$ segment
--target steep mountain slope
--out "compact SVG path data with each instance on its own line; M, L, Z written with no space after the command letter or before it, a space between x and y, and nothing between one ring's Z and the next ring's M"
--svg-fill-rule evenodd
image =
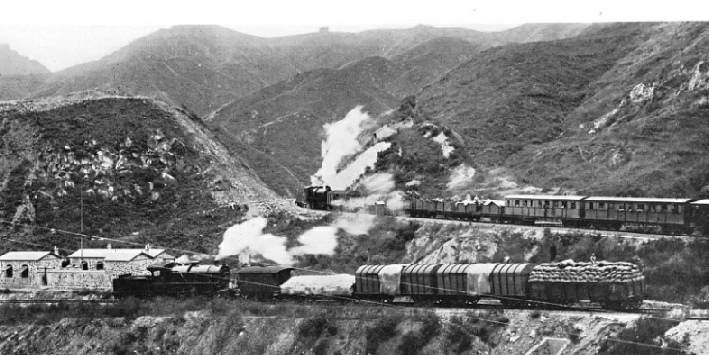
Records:
M523 151L511 165L519 174L533 177L539 184L548 184L556 182L550 171L554 171L563 176L575 176L574 183L585 191L610 194L672 196L709 196L709 159L707 159L709 131L705 121L709 108L709 59L704 49L709 43L709 23L672 23L654 25L648 30L650 37L622 58L609 70L589 86L590 96L566 116L566 138L536 148Z
M488 50L456 68L437 82L425 88L416 98L419 119L432 119L452 128L464 137L470 153L481 163L489 165L501 165L505 158L529 144L536 144L554 139L563 131L564 117L582 103L589 84L604 74L621 58L641 42L645 26L640 23L615 27L611 30L575 38L557 41L505 46Z
M268 154L300 179L294 182L289 174L282 177L288 179L291 191L301 185L309 182L308 177L318 169L320 164L322 125L339 120L354 107L361 106L373 117L396 107L400 100L474 55L481 48L461 39L443 37L428 41L389 60L382 57L370 57L352 63L337 70L320 69L297 75L290 80L277 83L224 106L209 119L208 124L231 134L225 134L225 141L229 135L240 141ZM284 184L279 174L269 174L259 169L259 163L251 163L270 186Z
M428 120L451 129L462 137L466 150L483 171L508 171L518 183L549 189L559 187L566 190L605 194L669 196L699 196L709 192L709 162L706 158L706 130L701 118L705 116L707 97L707 59L700 49L706 44L708 24L702 23L646 24L636 23L593 26L577 37L556 41L504 46L487 50L448 73L437 82L424 88L415 98L416 110L414 116L419 122ZM479 189L481 181L470 181L469 190Z
M219 127L229 136L260 151L269 155L296 175L299 180L290 182L291 190L299 191L310 175L316 171L320 164L321 142L321 132L323 124L341 119L349 110L361 104L373 115L381 112L396 104L399 99L390 88L392 82L403 70L382 57L371 57L337 70L317 70L299 75L288 81L280 83L233 102L216 113L214 119L207 124ZM259 174L270 184L280 184L274 175L266 176ZM253 167L258 170L258 164Z
M40 63L34 60L28 58L11 49L8 44L0 44L0 76L22 75L31 74L46 74L50 73L49 70Z
M277 199L276 195L266 187L239 157L218 143L194 116L148 99L119 96L101 93L84 93L65 98L4 104L1 108L0 145L0 217L3 223L0 234L12 233L15 239L27 232L26 240L44 245L78 245L78 240L52 234L44 227L113 237L136 242L213 252L225 229L239 219L241 213L233 207L264 199Z
M26 91L36 97L44 97L81 90L98 89L117 89L129 94L138 94L160 99L177 106L184 105L201 115L207 115L229 101L302 72L320 68L338 68L345 64L371 56L393 57L429 40L441 37L455 37L486 48L511 42L505 35L485 33L467 29L453 28L449 29L420 26L411 29L366 31L361 33L346 33L324 32L277 38L261 38L214 26L178 26L168 29L164 29L141 39L98 61L73 67L52 76L39 92ZM539 36L522 40L542 40L544 36ZM574 31L563 31L572 36Z

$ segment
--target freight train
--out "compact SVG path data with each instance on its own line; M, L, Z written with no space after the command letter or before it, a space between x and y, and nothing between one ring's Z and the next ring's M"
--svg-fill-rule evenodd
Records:
M497 223L507 223L529 225L561 226L593 229L624 230L663 234L690 234L709 231L709 199L620 197L604 197L581 195L509 195L500 200L453 201L442 199L426 199L410 196L405 199L403 212L408 216L414 217L454 219L475 221L486 220ZM328 187L322 188L308 187L304 189L305 198L303 206L319 209L331 209L338 204L332 201L346 200L352 192L338 191L332 190Z
M361 265L353 275L293 275L294 268L287 266L249 266L235 272L234 293L246 298L261 300L270 300L287 298L343 300L352 301L398 302L421 305L472 307L482 299L496 299L506 306L524 306L542 308L555 308L577 304L595 304L605 308L623 310L636 309L642 304L645 287L643 274L637 265L623 262L578 263L567 261L559 263L534 264L413 264ZM164 265L150 268L152 274L159 270L160 275L151 277L127 276L114 280L114 292L117 297L192 293L197 294L218 294L226 290L228 278L223 267Z

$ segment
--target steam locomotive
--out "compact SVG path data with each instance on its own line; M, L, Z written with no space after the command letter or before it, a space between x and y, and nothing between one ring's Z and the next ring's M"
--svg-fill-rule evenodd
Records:
M184 296L209 295L226 295L231 292L230 283L231 268L225 265L201 265L197 263L183 265L174 263L161 263L147 266L148 275L133 275L129 274L121 275L112 281L114 297L118 299L127 297Z
M258 300L268 300L288 298L308 299L317 298L357 301L364 300L383 302L404 302L412 304L467 307L475 305L481 299L497 299L505 306L560 307L575 304L596 304L609 309L636 309L642 304L644 291L644 277L637 265L621 262L576 263L568 261L559 263L539 264L410 264L364 265L359 267L354 275L293 275L294 268L287 266L253 266L243 268L235 272L236 281L231 293ZM154 274L148 277L126 276L114 280L115 297L198 294L219 294L228 290L228 273L224 267L197 265L166 265L148 268Z
M497 223L508 223L528 225L562 226L595 229L640 231L640 232L664 234L685 234L690 235L695 232L705 232L709 230L709 199L620 197L604 197L580 195L508 195L502 200L486 200L456 201L441 199L424 199L409 195L405 200L403 212L408 216L414 217L454 219L475 221L486 220ZM309 187L304 190L305 199L304 206L319 209L331 209L340 203L334 201L349 199L353 192L339 191L317 187Z

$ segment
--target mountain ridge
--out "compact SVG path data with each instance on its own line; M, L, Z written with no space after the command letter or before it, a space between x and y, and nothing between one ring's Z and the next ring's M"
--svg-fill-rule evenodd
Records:
M7 44L0 43L0 76L11 76L37 74L49 74L50 72L46 67L37 61L22 55L13 49Z

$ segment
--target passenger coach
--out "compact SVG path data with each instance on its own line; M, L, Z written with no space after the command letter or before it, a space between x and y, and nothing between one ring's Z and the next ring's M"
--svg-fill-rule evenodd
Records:
M524 224L556 225L579 226L583 218L583 207L582 202L587 196L567 195L510 195L505 197L505 208L503 214L506 222Z
M689 207L690 199L650 198L608 197L589 197L584 200L585 226L594 228L619 230L623 226L634 229L661 229L660 232L679 233L685 233L690 230L690 220L685 213Z

